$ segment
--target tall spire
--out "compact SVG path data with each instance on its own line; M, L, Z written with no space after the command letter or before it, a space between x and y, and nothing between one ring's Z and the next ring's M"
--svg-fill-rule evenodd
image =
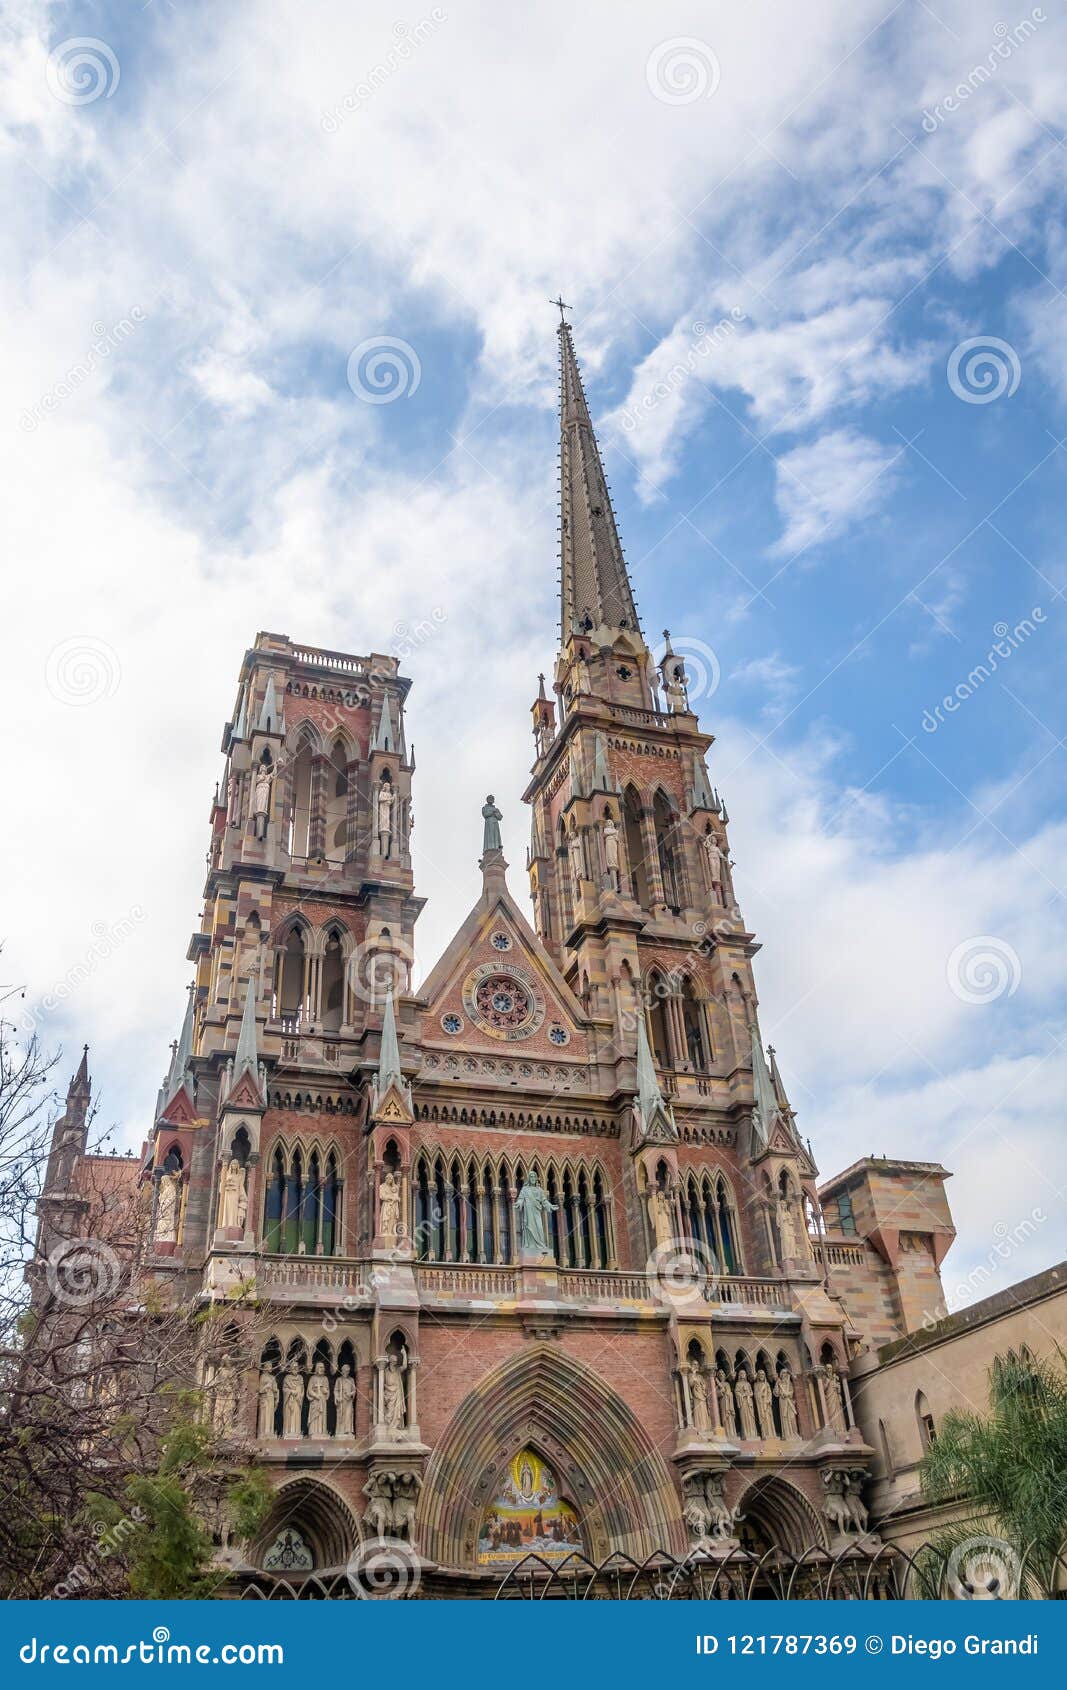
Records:
M179 1040L175 1046L164 1090L163 1105L169 1105L185 1081L192 1054L194 1026L194 983L189 983L187 1003Z
M250 974L247 981L245 999L237 1046L234 1061L234 1077L235 1081L246 1069L250 1070L254 1078L258 1078L258 1054L257 1050L254 977Z
M395 1017L394 1000L392 994L386 999L381 1036L377 1084L379 1096L383 1096L392 1082L403 1088L403 1082Z
M561 643L565 645L575 627L590 617L592 626L641 631L598 447L575 354L571 327L561 313L559 329L561 384Z

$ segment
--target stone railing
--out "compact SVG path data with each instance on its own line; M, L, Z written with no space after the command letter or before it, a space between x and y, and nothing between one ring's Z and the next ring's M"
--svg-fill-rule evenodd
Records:
M292 647L290 656L298 662L319 667L335 669L348 674L363 675L369 672L369 664L367 660L359 657L322 648L304 647Z
M561 1270L558 1276L559 1295L564 1298L615 1302L622 1301L649 1301L651 1297L650 1285L645 1275L608 1270Z
M470 1266L429 1263L415 1263L414 1268L418 1288L423 1294L480 1298L514 1298L517 1290L517 1277L515 1268L503 1265Z
M844 1242L824 1240L823 1247L827 1264L834 1267L862 1267L866 1260L866 1251L863 1243Z
M787 1288L782 1282L775 1280L722 1276L708 1281L703 1294L708 1302L724 1305L742 1307L756 1306L760 1307L789 1308L791 1304Z
M371 1275L374 1265L368 1262L305 1256L259 1257L255 1272L258 1286L264 1292L285 1294L291 1291L315 1295L372 1297Z

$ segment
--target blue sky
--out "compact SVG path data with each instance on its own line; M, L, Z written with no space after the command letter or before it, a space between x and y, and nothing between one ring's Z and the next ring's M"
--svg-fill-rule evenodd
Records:
M17 0L0 43L6 202L13 207L3 266L9 543L16 564L6 660L9 790L26 795L26 824L5 833L7 977L24 983L43 1031L70 1051L89 1037L103 1111L123 1143L139 1143L184 997L186 937L197 921L210 795L242 650L262 627L352 651L397 650L414 682L408 732L415 739L419 963L425 974L474 898L481 795L498 794L515 890L522 891L529 700L556 646L556 291L567 298L647 633L667 628L698 671L715 781L729 802L742 906L761 937L760 1012L826 1174L873 1149L947 1162L960 1235L945 1274L958 1305L1062 1255L1064 916L1063 494L1067 267L1062 223L1065 26L1059 8L815 0L791 18L777 5L536 7L517 30L505 7L256 4L45 5ZM370 404L349 355L382 336L400 342L396 397ZM1002 628L1017 630L993 672L986 661Z

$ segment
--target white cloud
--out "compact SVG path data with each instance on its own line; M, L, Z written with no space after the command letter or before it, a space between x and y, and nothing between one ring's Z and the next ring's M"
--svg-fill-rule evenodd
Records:
M894 466L902 450L883 445L852 428L834 430L778 456L776 467L776 502L785 530L771 549L773 555L790 556L819 543L834 539L881 507L891 493L895 476Z

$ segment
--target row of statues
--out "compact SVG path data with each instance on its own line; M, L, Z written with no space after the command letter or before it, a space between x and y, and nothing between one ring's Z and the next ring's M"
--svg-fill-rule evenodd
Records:
M684 1371L688 1402L687 1422L694 1430L707 1433L720 1429L726 1437L754 1441L772 1439L780 1435L775 1425L774 1406L777 1401L781 1439L794 1442L800 1435L793 1376L787 1365L780 1368L772 1381L763 1367L756 1368L754 1381L743 1364L732 1378L722 1366L716 1368L713 1380L699 1359L691 1356ZM711 1391L717 1416L713 1417Z
M292 1359L282 1372L280 1388L278 1375L267 1365L261 1369L258 1388L257 1435L262 1441L276 1438L277 1414L280 1399L282 1411L281 1438L298 1439L304 1436L303 1421L305 1400L307 1407L307 1437L311 1439L354 1438L356 1383L349 1363L342 1364L331 1386L323 1361L317 1360L306 1378L298 1362ZM327 1410L332 1398L335 1410L335 1426L332 1434L328 1431Z

